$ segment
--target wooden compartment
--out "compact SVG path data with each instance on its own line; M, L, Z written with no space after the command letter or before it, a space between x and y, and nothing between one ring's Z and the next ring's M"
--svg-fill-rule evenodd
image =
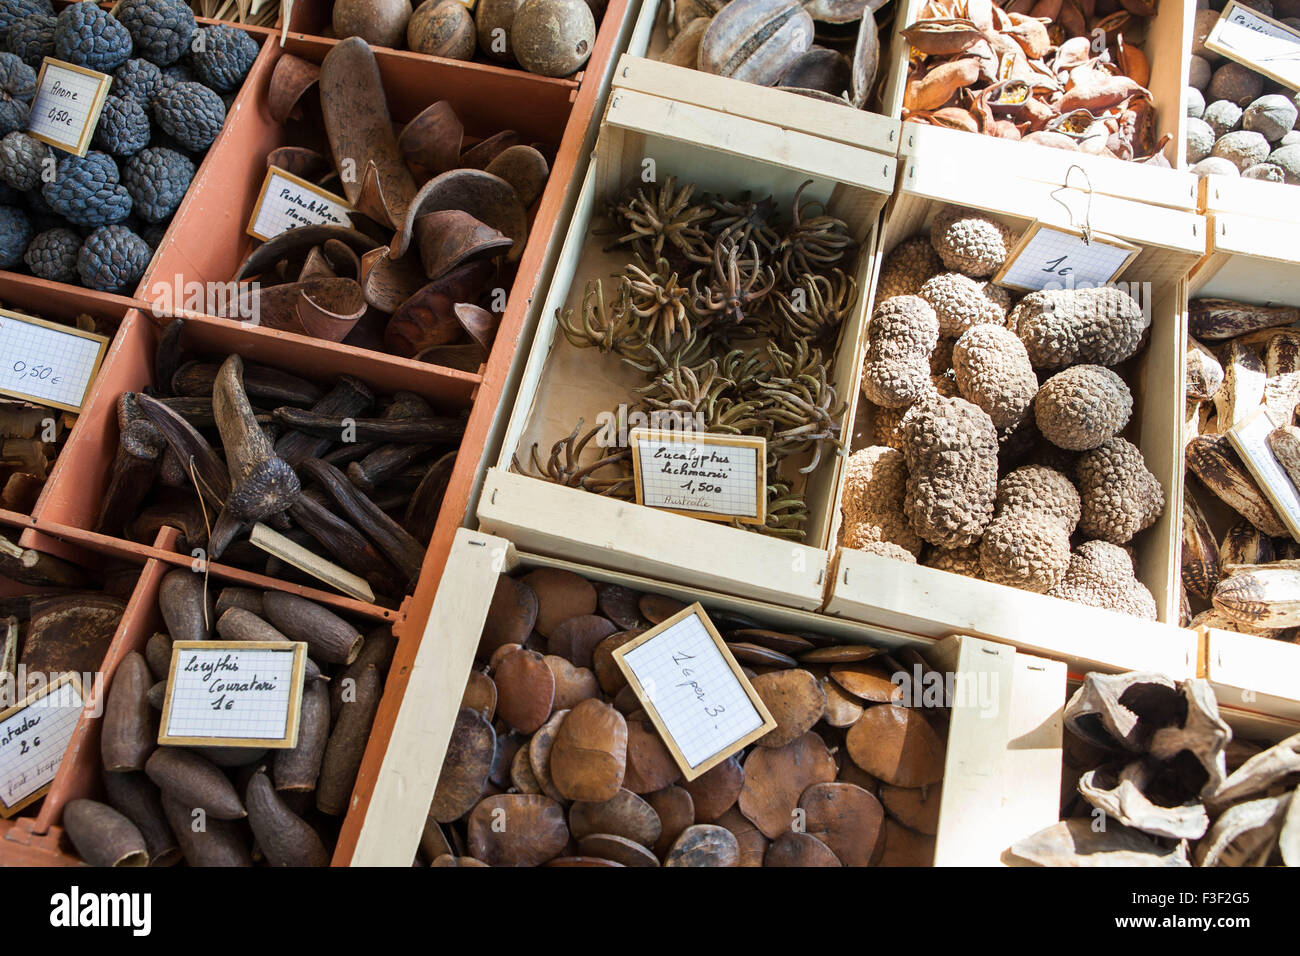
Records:
M1031 144L1023 144L936 126L903 121L899 153L963 171L972 178L993 179L1003 170L1032 180L1060 185L1069 166L1078 165L1087 175L1095 192L1191 212L1197 209L1197 178L1183 171L1185 150L1186 84L1190 60L1190 42L1196 4L1164 2L1150 22L1146 42L1142 45L1152 66L1149 86L1156 108L1156 137L1170 136L1163 151L1172 168L1167 169ZM900 0L888 49L890 58L884 65L883 114L901 119L911 46L900 32L917 19L927 0Z
M935 865L985 865L996 861L997 833L990 825L991 814L1042 827L1055 819L1059 789L1061 729L1059 715L1066 677L1063 665L1016 652L1014 648L960 635L937 641L654 579L526 553L505 539L462 529L457 536L443 589L439 593L428 625L440 639L423 641L352 857L353 865L409 866L414 857L498 577L543 567L569 570L593 581L612 583L685 602L699 601L708 611L741 614L774 629L818 635L844 643L868 643L888 649L915 646L937 670L956 675L956 686L984 686L989 692L986 699L960 698L951 713Z
M1150 284L1140 295L1152 318L1148 342L1136 361L1133 418L1123 435L1139 447L1166 494L1166 508L1158 522L1135 539L1137 576L1154 594L1161 624L917 565L907 564L841 548L825 608L827 613L935 637L956 631L1014 644L1018 649L1065 661L1075 668L1108 670L1153 669L1177 678L1197 675L1196 635L1177 629L1182 468L1182 450L1177 427L1183 408L1184 275L1197 260L1204 241L1205 221L1193 213L1140 205L1120 199L1008 176L974 183L961 171L906 157L899 192L886 211L876 268L899 242L920 232L945 204L975 208L1019 230L1036 220L1064 225L1071 220L1058 203L1066 205L1079 224L1087 214L1095 231L1127 239L1142 249L1118 281Z
M477 510L482 529L507 536L529 550L646 574L809 610L820 605L840 460L823 461L808 484L809 519L805 543L780 540L607 498L511 472L512 457L525 464L535 442L543 454L582 417L592 426L599 411L613 412L633 399L631 373L569 344L557 327L556 310L580 305L585 283L623 265L591 230L604 201L619 194L641 172L643 159L654 159L655 175L698 184L700 190L773 196L786 209L802 181L813 181L803 198L828 201L831 213L845 220L862 248L854 268L860 296L841 330L833 375L838 397L850 406L841 434L850 435L869 277L872 269L876 218L894 183L894 159L766 124L617 87L612 95L592 169L587 175L552 283L541 308L536 337L495 467L488 472Z

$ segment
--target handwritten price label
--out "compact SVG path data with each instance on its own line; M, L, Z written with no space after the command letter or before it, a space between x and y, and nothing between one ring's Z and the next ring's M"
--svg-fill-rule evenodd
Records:
M28 132L34 137L67 152L80 156L86 156L112 81L111 76L47 57L43 62L38 80L37 91L30 112Z
M75 675L69 674L13 707L0 714L0 816L8 817L43 795L51 785L80 717L85 703L81 687Z
M106 337L0 309L0 393L68 411L79 412L101 364L109 341Z
M1085 238L1081 230L1035 222L1025 233L1009 255L1001 270L993 278L994 283L1014 290L1031 292L1051 288L1100 286L1114 281L1140 252L1139 248L1122 240L1094 233Z
M1206 47L1278 82L1293 90L1300 90L1300 33L1284 24L1236 2L1230 2L1225 7L1220 18L1206 40Z
M163 745L248 746L288 749L296 746L307 644L296 642L183 641L175 642L158 742Z
M710 520L739 520L743 523L762 524L766 521L766 439L756 437L665 431L637 428L629 436L633 456L636 502L643 505Z
M351 226L350 207L343 198L328 192L278 167L270 167L247 229L248 234L264 242L291 229L314 225Z
M614 658L687 780L694 779L774 728L776 723L699 603L682 611L614 651Z

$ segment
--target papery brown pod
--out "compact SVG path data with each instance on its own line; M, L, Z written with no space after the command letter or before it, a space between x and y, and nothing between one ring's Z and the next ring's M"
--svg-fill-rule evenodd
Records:
M366 253L361 260L361 283L363 295L368 305L373 308L391 315L405 302L418 292L428 280L412 255L397 260L391 259L388 246L381 246Z
M698 66L701 71L767 86L774 85L793 60L810 46L813 38L813 19L796 0L732 0L713 19L701 43Z
M477 261L464 264L423 287L394 313L385 331L385 342L401 355L412 356L437 345L446 345L455 342L462 326L453 311L457 303L477 301L482 286L493 273L492 263Z
M983 38L983 33L969 20L962 18L936 18L917 21L900 31L916 51L928 56L949 56L962 53Z
M398 140L398 146L407 163L418 176L428 179L458 166L463 138L463 125L448 101L438 101L424 110L404 128Z
M267 105L272 118L282 126L291 118L300 118L302 112L298 105L307 92L320 81L321 68L315 64L291 54L283 54L277 61L273 71L267 96Z
M1087 35L1089 32L1087 19L1076 0L1066 0L1060 6L1059 14L1049 19L1056 21L1054 25L1062 29L1066 36L1072 36Z
M268 154L267 167L277 167L306 180L314 182L331 172L328 160L315 150L304 147L285 146L275 149Z
M507 256L508 261L515 262L521 257L528 233L527 213L511 185L500 178L484 171L469 169L456 169L438 176L428 182L411 204L406 217L390 246L393 256L399 258L407 253L417 218L432 212L453 209L463 211L514 240L514 244Z
M1061 113L1068 113L1078 109L1088 110L1095 115L1134 96L1150 97L1150 92L1127 76L1112 76L1095 71L1086 78L1080 76L1080 71L1076 70L1072 77L1073 86L1064 95L1057 107Z
M423 215L415 222L415 235L426 277L434 281L462 264L490 258L504 252L513 245L513 240L460 209L445 209Z
M484 139L463 151L460 157L459 166L468 169L480 169L485 170L489 163L501 153L520 142L519 134L513 130L502 130Z
M342 341L365 312L366 305L359 284L352 279L320 278L262 289L256 300L262 324L269 328L302 334L337 342Z
M323 245L331 239L337 239L361 255L381 245L360 232L347 227L323 226L306 226L286 231L254 249L243 262L235 278L236 283L259 276L276 267L278 263L301 256L305 257L313 246Z
M1053 63L1053 67L1057 74L1066 73L1082 65L1091 59L1091 45L1088 37L1084 36L1069 39L1059 47Z
M1142 49L1124 41L1122 36L1117 39L1116 63L1122 73L1144 87L1148 85L1150 77L1150 62Z
M384 189L377 164L372 160L367 163L362 180L360 191L352 203L357 211L379 225L386 228L395 228L394 212L384 194Z
M333 268L329 263L320 247L313 247L309 254L299 275L299 281L320 278L338 278Z
M1003 31L1019 44L1027 57L1034 60L1040 60L1048 54L1052 45L1048 34L1047 25L1041 20L1018 14L1012 14L1011 18L1013 25L1010 29Z
M361 263L359 255L348 245L336 239L329 239L320 247L325 261L339 277L353 279L359 281L361 277Z
M923 77L908 81L903 105L911 110L934 110L943 107L958 90L971 86L979 79L980 71L978 60L967 58L943 63Z
M803 6L811 17L818 22L837 24L848 24L865 17L872 18L870 8L877 8L882 5L880 0L847 0L811 0Z
M493 341L500 323L500 316L473 304L459 303L454 306L453 311L464 330L486 354L490 354Z
M449 345L433 346L420 352L415 356L416 360L443 367L472 373L477 372L488 357L477 344L467 344L465 345Z
M845 56L837 51L815 45L795 60L780 78L779 83L780 87L819 91L833 95L841 94L848 90L852 82L852 65Z
M506 181L513 187L521 204L527 208L541 195L550 173L550 167L545 157L535 147L518 144L509 147L497 154L487 165L485 171Z
M974 113L959 107L947 107L929 113L929 121L933 125L975 133L981 132L978 119Z

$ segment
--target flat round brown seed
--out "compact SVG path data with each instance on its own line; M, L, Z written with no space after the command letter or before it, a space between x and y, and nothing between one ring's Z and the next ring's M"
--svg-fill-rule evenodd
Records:
M729 830L737 840L740 854L738 867L761 867L769 842L762 832L739 811L738 807L733 807L716 820L716 824Z
M826 701L824 719L831 727L842 728L849 727L862 716L864 709L860 700L847 693L829 676L821 680L820 685L824 693Z
M840 782L851 783L878 797L878 792L881 786L880 781L856 765L852 759L843 759L837 777Z
M488 864L471 857L457 857L449 854L445 854L438 857L430 863L430 867L437 867L441 868L448 867L488 867Z
M490 724L481 713L469 707L462 707L457 716L428 814L439 823L449 823L458 819L470 811L479 800L487 786L496 747L495 734Z
M682 786L691 795L695 809L695 823L714 823L728 809L735 804L744 785L745 774L738 759L734 756L728 758L693 780L683 782Z
M860 699L874 703L884 703L901 700L902 690L900 686L892 682L889 675L881 669L860 663L834 665L831 669L831 677L841 688Z
M623 867L624 864L611 860L588 856L569 856L565 857L559 857L544 864L545 867Z
M502 794L481 800L471 812L468 823L468 847L470 855L492 866L537 866L559 855L568 844L569 834L563 811L558 803L544 796L524 794Z
M751 628L729 632L726 640L753 644L790 655L796 655L814 647L812 642L799 636L765 629Z
M868 866L876 850L884 818L884 811L876 797L859 787L841 781L811 785L801 796L799 806L804 812L804 830L828 846L845 866Z
M881 653L880 649L864 645L852 644L854 645L836 645L818 648L801 653L797 655L800 663L845 663L865 661Z
M576 802L570 807L569 816L570 832L578 840L595 832L617 835L652 848L662 835L662 824L658 815L649 802L625 789L621 789L614 797L607 801L596 803L581 801Z
M497 742L496 751L489 779L496 786L506 790L511 784L511 768L516 754L528 740L526 736L513 731L497 734Z
M880 788L879 798L889 815L908 828L933 837L937 832L943 784L919 788L902 788L886 785Z
M659 867L659 860L649 849L634 841L617 835L600 833L588 835L578 841L579 852L585 856L595 856L613 860L629 867Z
M554 677L541 655L533 651L522 649L506 656L499 664L493 676L498 692L497 711L505 721L520 732L531 733L537 730L551 713L555 687Z
M799 798L808 785L834 780L836 773L835 761L821 738L813 731L780 748L755 747L744 762L745 779L738 801L740 811L771 840L790 829Z
M824 715L827 703L826 696L815 677L806 670L796 668L771 672L759 675L753 680L752 685L777 723L776 727L757 741L758 745L768 747L783 746L810 730Z
M640 593L619 585L607 583L599 583L595 585L597 591L599 612L625 630L637 628L641 620L640 610L638 604Z
M555 787L568 799L601 802L614 798L622 785L627 763L628 728L623 716L611 706L598 700L588 699L577 704L560 725L551 753L550 770Z
M883 848L878 858L872 865L882 867L928 867L933 865L935 846L935 838L917 833L899 824L892 819L886 818L882 827L883 839Z
M550 769L551 755L557 733L569 711L557 711L550 716L545 724L533 734L528 746L529 762L535 779L542 793L554 800L563 801L565 797L554 784Z
M560 623L573 617L595 613L597 597L595 588L583 578L567 570L548 568L537 568L521 580L536 592L538 607L535 628L542 636L549 639L553 631Z
M736 659L743 664L759 667L769 667L790 668L797 667L798 662L788 655L755 644L743 642L728 642L727 645Z
M612 705L627 717L642 709L640 700L630 685L625 685L613 696Z
M739 846L735 836L723 826L704 824L687 828L672 846L663 865L667 867L736 867L739 862Z
M676 614L688 606L684 603L664 596L652 594L642 594L639 599L638 606L642 616L652 624L658 624Z
M440 825L431 818L427 817L422 832L419 844L420 852L426 860L432 861L443 855L453 855L452 847Z
M870 774L890 785L913 788L938 782L943 776L945 745L918 711L889 704L881 704L867 709L863 716L849 729L846 738L846 747L853 762Z
M512 761L510 772L510 782L515 789L524 794L542 794L542 788L532 768L529 741L518 749Z
M575 666L565 658L554 655L547 655L544 659L555 680L555 695L553 706L556 710L569 709L577 703L585 699L599 697L600 689L594 673L588 668Z
M478 657L487 660L499 646L509 643L522 644L534 628L538 614L538 599L532 588L523 582L501 575L498 579L479 642Z
M677 782L681 777L681 772L672 755L649 720L643 719L628 719L627 767L623 786L636 794L647 794L667 787Z
M502 660L511 653L517 650L523 649L523 643L508 643L500 646L493 652L489 660L489 670L494 672Z
M576 666L587 668L591 667L593 650L601 641L618 631L617 626L607 619L598 615L580 615L563 621L555 627L548 639L548 653L568 658Z
M486 675L478 671L471 671L461 702L462 707L468 707L480 713L489 722L494 718L497 698L496 684Z
M660 836L652 848L656 855L663 858L681 833L694 823L694 808L692 798L686 790L678 786L671 786L646 795L645 799L654 810L661 823L661 831Z
M769 867L838 867L843 865L832 850L820 840L810 834L792 831L785 831L767 848L762 866Z
M606 638L597 645L592 654L592 667L602 690L609 696L614 696L627 685L627 681L614 659L614 652L619 648L644 632L640 627L615 633Z

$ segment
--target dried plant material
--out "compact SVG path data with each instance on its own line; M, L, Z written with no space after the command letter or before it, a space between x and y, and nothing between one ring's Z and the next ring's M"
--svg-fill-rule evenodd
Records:
M644 594L639 599L638 604L641 615L654 626L685 609L687 605L680 601L660 595Z
M538 866L559 855L568 843L569 833L562 807L555 801L543 796L524 794L503 794L485 798L476 805L468 820L468 847L471 856L493 866Z
M1225 371L1222 364L1212 352L1198 341L1189 337L1186 359L1186 394L1188 399L1197 402L1212 401L1224 382Z
M1172 839L1197 839L1204 835L1209 826L1209 817L1203 805L1198 803L1169 807L1155 805L1145 794L1158 768L1153 760L1137 760L1118 771L1090 770L1079 779L1078 790L1087 802L1121 824L1154 836Z
M578 840L578 848L581 855L611 860L627 867L659 867L659 860L650 850L633 840L613 834L598 833L589 835Z
M835 645L806 651L798 655L799 662L804 664L821 663L850 663L868 660L881 653L880 649L864 645Z
M1291 424L1274 429L1267 437L1267 445L1294 485L1300 488L1300 430ZM1286 418L1291 418L1290 412Z
M625 631L636 629L640 625L641 615L638 603L640 595L631 589L620 585L605 583L596 583L598 598L598 612L612 621Z
M1193 496L1188 492L1184 497L1184 509L1182 523L1182 581L1189 594L1208 601L1220 576L1218 544L1210 528L1208 520Z
M1210 492L1269 537L1289 537L1289 533L1274 509L1251 475L1247 472L1225 433L1211 436L1202 435L1192 439L1187 443L1185 455L1187 466Z
M877 858L873 864L878 867L928 867L933 865L936 841L934 837L917 833L903 826L892 819L886 818L882 826Z
M1180 724L1158 728L1152 737L1149 749L1151 755L1159 760L1170 760L1185 751L1191 753L1200 764L1206 775L1206 781L1200 791L1202 797L1214 792L1222 783L1226 775L1226 747L1232 736L1231 729L1220 716L1215 695L1210 683L1203 679L1190 679L1183 682L1181 689L1186 708L1186 715Z
M1238 804L1227 809L1217 818L1206 837L1197 845L1194 858L1198 867L1266 865L1282 828L1293 794L1288 792L1277 796L1267 797Z
M1282 629L1300 625L1300 571L1275 562L1270 566L1258 566L1232 573L1218 584L1213 595L1213 606L1235 621L1257 628Z
M557 625L548 636L548 652L566 658L579 667L591 668L593 650L602 641L617 631L617 627L610 621L593 613L570 618Z
M824 715L826 708L826 698L816 678L805 669L792 669L758 675L751 683L777 723L776 727L757 741L758 745L768 747L783 747L810 730Z
M1219 807L1263 792L1290 774L1300 773L1300 734L1296 734L1263 751L1248 758L1212 793L1207 798L1212 806Z
M459 857L449 854L438 857L431 862L429 867L444 868L450 868L459 867L464 868L487 867L491 865L471 857L463 856Z
M774 839L789 828L800 796L811 784L832 782L836 774L835 762L824 742L816 733L810 732L782 748L755 748L747 757L744 764L745 782L737 801L741 812L770 839Z
M824 694L826 703L823 718L830 726L843 729L852 726L862 715L865 709L860 699L846 692L830 676L821 679L819 683Z
M602 802L577 801L570 807L569 816L570 830L574 838L580 840L592 834L613 834L652 849L661 838L664 829L659 815L649 802L625 789L621 789L612 799Z
M534 733L527 748L528 761L532 771L532 777L541 792L552 799L563 802L566 798L556 786L551 775L551 759L554 743L560 727L567 716L568 711L556 711L548 719L545 724Z
M1258 353L1252 348L1234 340L1229 346L1224 360L1224 382L1215 394L1214 402L1221 428L1225 431L1252 415L1263 403L1265 387L1267 379L1263 363Z
M850 783L831 782L815 784L807 788L801 796L798 805L804 814L803 825L806 832L817 838L833 851L837 859L847 866L869 866L878 849L884 820L884 811L879 800L869 792Z
M531 733L541 727L551 713L555 689L554 678L542 655L528 649L521 649L506 656L499 664L493 676L497 687L499 716L515 729L523 733Z
M538 568L521 579L537 596L538 610L535 628L543 637L550 638L555 628L565 620L594 613L596 609L596 590L590 583L572 572L560 569Z
M556 787L567 799L599 802L613 798L622 786L627 762L628 729L624 717L613 707L590 698L576 705L560 725L551 754L550 771Z
M660 790L677 782L681 777L681 773L672 755L649 720L630 718L627 722L628 733L627 754L627 765L623 785L636 794L647 794Z
M1279 306L1269 307L1252 305L1227 299L1201 298L1189 302L1188 331L1193 338L1209 341L1219 341L1235 338L1252 332L1300 323L1300 308Z
M684 830L696 823L693 800L686 790L678 786L671 786L644 796L645 800L655 812L661 828L659 837L654 843L651 850L662 859Z
M525 744L520 746L516 751L511 761L509 777L511 786L517 791L524 794L542 794L542 788L532 768L531 757L531 740L527 740Z
M462 817L472 809L486 789L496 749L496 736L489 722L482 713L472 708L463 706L457 716L429 811L429 817L440 823L449 823Z
M716 820L716 825L724 827L736 838L739 852L738 867L761 867L769 841L761 831L741 813L738 807L733 807Z
M463 694L461 704L462 708L469 708L475 711L490 722L495 714L497 696L496 685L486 674L478 671L472 671Z
M694 823L713 823L735 804L745 784L745 774L737 757L730 757L691 781L685 781L681 785L692 797L695 814Z
M919 788L901 788L888 785L880 785L878 796L881 803L888 814L909 829L931 836L937 834L942 793L942 783Z
M1297 799L1293 790L1279 835L1278 844L1281 857L1284 864L1289 867L1300 867L1300 799Z
M967 19L957 18L937 18L917 21L900 31L902 36L910 42L914 49L925 55L946 56L964 52L984 37L984 32Z
M837 664L831 668L830 676L841 688L859 699L874 703L884 703L901 700L902 691L900 686L894 683L885 671L876 667L859 663Z
M608 695L615 695L627 685L627 679L616 663L613 655L616 650L640 635L643 631L638 628L614 633L601 641L592 652L592 667L601 690Z
M757 667L792 668L797 667L798 662L787 654L754 644L743 642L728 642L727 647L739 663Z
M527 584L504 575L499 575L479 643L478 655L480 659L487 659L499 648L507 644L522 645L532 632L537 619L539 606L536 594Z
M1067 703L1064 713L1065 727L1074 734L1103 749L1144 753L1157 728L1172 724L1179 707L1181 697L1174 682L1165 676L1149 672L1131 672L1117 675L1087 674L1082 685Z
M736 837L728 829L717 825L701 824L687 828L672 846L664 862L666 867L733 867L739 865L740 853Z
M805 832L786 831L767 847L763 863L765 867L836 867L844 865L824 842Z
M760 628L745 628L730 632L727 636L728 640L753 644L789 655L797 656L802 652L813 648L813 642L799 636Z
M918 787L939 782L943 775L945 751L944 744L922 715L913 709L883 703L869 709L848 731L845 742L850 758L862 769L886 783L903 787Z
M1110 826L1099 832L1093 829L1091 819L1071 819L1062 821L1012 844L1010 852L1026 863L1043 866L1100 867L1128 867L1139 866L1162 867L1187 867L1191 865L1187 857L1185 845L1180 843L1172 849L1164 847L1137 831L1117 825Z
M548 655L543 658L555 679L555 694L553 706L557 711L570 709L582 700L599 697L601 690L594 673L589 669L575 666L566 658L554 655Z
M740 0L726 5L713 17L700 45L698 68L705 72L766 86L774 86L788 67L808 46L813 36L813 20L796 0Z

